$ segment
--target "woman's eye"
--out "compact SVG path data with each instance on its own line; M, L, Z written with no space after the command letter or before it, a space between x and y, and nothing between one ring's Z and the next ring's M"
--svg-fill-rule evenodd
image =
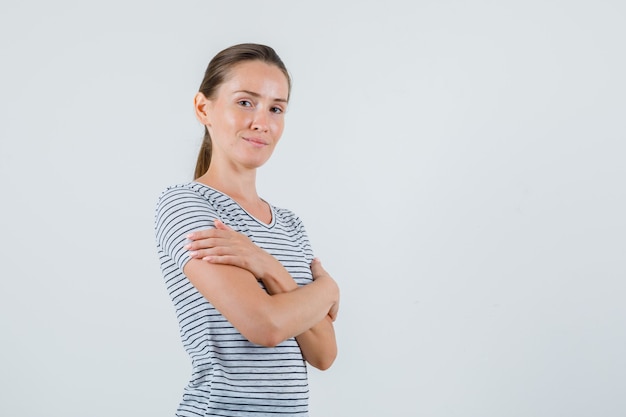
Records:
M280 107L273 107L271 110L272 112L276 114L280 114L284 112L283 111Z
M241 100L237 102L239 103L238 104L245 107L250 107L252 105L250 101L246 100Z

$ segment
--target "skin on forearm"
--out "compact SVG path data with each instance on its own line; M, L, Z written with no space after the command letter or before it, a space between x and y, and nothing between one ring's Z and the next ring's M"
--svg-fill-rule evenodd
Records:
M301 349L303 355L306 361L317 369L324 370L328 369L334 361L337 355L337 347L333 323L328 314L324 319L310 329L297 336L296 339Z
M200 258L213 263L236 266L248 271L264 283L265 288L270 295L288 293L299 289L298 285L280 262L274 257L251 242L249 238L239 233L235 232L220 221L215 220L215 228L192 233L188 237L194 240L185 248L192 251L192 258ZM337 350L333 325L332 323L336 314L337 307L336 303L326 317L322 316L307 329L303 329L301 333L296 333L296 337L304 357L312 366L321 369L327 369L335 359ZM312 271L316 280L326 274L317 261L311 265ZM335 292L338 301L338 289L331 277L328 283L332 285L324 291L323 297L330 295L327 291ZM302 324L301 319L297 320Z
M282 336L282 340L302 334L313 327L327 316L330 308L338 302L338 292L335 282L329 277L320 277L311 283L289 292L275 294L270 296L273 299L272 306L274 320L273 324Z
M325 370L329 368L335 360L337 353L337 349L334 328L331 318L328 315L315 326L295 337L306 361L313 366L321 370ZM292 291L298 287L288 271L275 258L271 257L276 262L268 265L271 268L265 269L268 273L261 279L270 294L274 294Z
M242 335L252 342L265 346L274 346L291 337L297 336L313 327L323 319L338 301L338 289L331 277L323 276L312 283L289 292L270 295L259 287L254 277L250 272L234 266L211 264L203 261L191 259L184 268L185 274L202 295L237 328Z
M275 258L268 253L265 262L264 275L260 277L263 283L270 294L276 294L293 291L298 288L298 284L293 279L284 266Z

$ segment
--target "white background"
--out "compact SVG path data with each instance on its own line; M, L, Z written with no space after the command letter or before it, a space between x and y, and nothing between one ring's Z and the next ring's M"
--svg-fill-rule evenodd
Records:
M342 311L336 326L341 354L326 373L311 369L311 416L403 416L462 417L626 416L626 141L626 7L622 1L326 1L39 2L2 2L0 9L0 172L2 185L0 211L0 415L8 417L172 416L191 369L178 337L177 322L160 274L153 235L153 217L157 196L168 185L190 180L203 130L193 116L192 101L210 57L223 48L243 41L273 45L295 79L285 133L275 155L259 174L260 194L275 205L292 209L304 220L317 253L342 287Z

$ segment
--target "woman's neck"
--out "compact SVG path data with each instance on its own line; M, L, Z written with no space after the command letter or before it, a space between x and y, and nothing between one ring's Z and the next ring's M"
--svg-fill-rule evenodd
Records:
M255 200L259 198L256 190L256 171L252 170L247 171L227 172L211 165L208 170L203 176L199 177L196 181L206 184L228 195L236 200Z
M209 186L229 196L248 212L257 218L267 223L271 222L271 211L268 204L258 196L256 188L256 170L249 170L241 171L220 169L217 163L215 166L211 165L206 173L195 180Z

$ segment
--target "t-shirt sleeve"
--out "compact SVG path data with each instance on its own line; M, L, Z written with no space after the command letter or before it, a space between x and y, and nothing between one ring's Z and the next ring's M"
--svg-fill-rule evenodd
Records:
M186 237L191 232L210 228L214 228L214 221L218 216L215 210L207 200L193 190L183 187L170 187L161 194L158 200L155 216L155 229L157 248L162 254L171 258L182 271L189 259L189 251L183 248L188 241Z
M315 256L313 248L303 222L298 216L294 214L295 227L297 231L299 238L300 245L305 255L306 259L309 264Z

